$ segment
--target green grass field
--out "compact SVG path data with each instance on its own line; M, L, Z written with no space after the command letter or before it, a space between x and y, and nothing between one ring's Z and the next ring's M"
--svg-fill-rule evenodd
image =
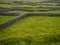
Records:
M14 18L16 18L16 16L0 16L0 24L1 24L10 20Z
M60 14L60 11L48 11L44 12L29 12L27 13L36 14Z
M0 7L11 8L12 6L13 5L7 4L0 4Z
M60 45L60 20L59 22L60 18L60 17L43 17L45 16L41 17L37 16L31 16L33 17L28 17L17 22L5 28L0 31L0 41L4 41L1 43L9 45L21 45L19 44L24 45Z
M30 10L49 10L49 8L41 8L41 7L37 5L38 6L28 5L17 5L18 7L23 8Z
M60 45L60 17L56 16L58 17L53 16L55 17L50 16L52 17L46 16L29 16L31 17L27 17L12 24L2 29L0 29L0 45ZM53 5L57 5L57 3L47 3L52 5L47 5L48 6L42 5L42 8L41 5L33 5L35 6L31 5L16 5L12 2L15 1L22 1L27 2L25 1L37 2L46 1L44 0L1 0L0 2L11 2L11 5L7 4L0 4L0 7L10 8L13 7L18 7L22 8L26 7L27 10L35 10L35 12L30 12L18 10L10 11L10 10L5 13L18 13L23 14L28 13L41 14L60 14L60 10L57 10L53 11L55 10L51 11L41 12L36 12L36 10L49 10L49 8L43 8L46 7L55 8L59 8L60 6L53 6ZM18 16L0 16L0 24L1 24L8 21L13 19L17 17ZM28 8L31 7L33 8Z
M35 7L32 5L18 5L16 6L23 7Z
M28 1L28 0L5 0L1 0L1 2L9 2L20 1ZM29 0L30 1L33 2L39 2L40 1L40 2L45 0Z
M17 10L13 11L9 11L5 13L17 13L24 14L28 12L26 11Z

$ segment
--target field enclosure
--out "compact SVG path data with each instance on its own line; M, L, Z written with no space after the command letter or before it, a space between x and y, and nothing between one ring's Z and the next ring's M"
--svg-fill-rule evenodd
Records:
M21 1L17 0L19 1L14 0L16 1L12 0L7 0L9 1L5 0L2 0L0 3L0 45L60 45L60 2L59 4L60 0L55 1L57 0L28 0L30 1L26 0L21 0L23 1L19 0Z

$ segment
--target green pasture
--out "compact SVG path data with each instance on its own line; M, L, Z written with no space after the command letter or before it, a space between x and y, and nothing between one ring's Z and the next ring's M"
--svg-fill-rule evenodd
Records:
M9 11L5 13L17 13L24 14L28 12L29 11L26 11L17 10L13 11Z
M56 8L60 8L60 6L42 6L45 7Z
M57 17L53 16L55 17L49 16L51 17L47 16L28 16L30 17L26 17L8 26L2 29L0 29L0 45L60 45L60 17L56 16ZM23 14L27 13L36 14L60 14L60 10L56 10L46 11L42 12L44 11L41 12L37 12L36 10L49 10L49 8L60 8L60 6L54 6L58 4L54 3L47 3L52 5L47 6L49 5L44 6L46 5L33 5L35 6L31 5L16 5L13 3L13 1L22 1L27 2L25 1L37 2L46 1L44 0L0 0L3 2L12 2L11 4L12 5L8 4L0 4L0 7L10 8L13 7L18 7L22 8L26 7L27 10L34 10L34 12L30 12L18 10L10 11L12 10L10 10L5 13L18 13ZM8 21L13 19L17 17L18 16L0 16L0 24L1 24ZM32 8L29 8L30 7Z
M45 0L1 0L1 2L9 2L20 1L24 1L24 2L28 1L35 2L40 2Z
M29 16L31 17L27 17L9 26L5 28L0 31L0 42L1 44L12 45L60 45L60 17L50 17L46 16L48 17L44 16ZM1 43L1 41L2 41L2 42Z
M14 18L16 18L16 16L0 16L0 24L1 24L10 20Z
M10 4L0 4L0 7L11 8L13 6Z
M19 5L21 4L17 5L19 7L35 7L32 5Z
M60 11L56 10L57 11L52 11L40 12L35 12L37 11L33 12L29 12L27 13L36 14L60 14Z

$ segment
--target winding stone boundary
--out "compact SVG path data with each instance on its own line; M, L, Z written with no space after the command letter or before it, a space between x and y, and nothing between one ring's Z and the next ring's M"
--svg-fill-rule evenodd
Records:
M2 29L10 25L11 24L12 24L28 16L60 16L60 14L39 14L27 13L28 14L19 15L18 17L8 21L9 22L6 22L2 24L0 24L0 29Z
M19 15L18 17L8 21L9 22L6 22L2 24L0 24L0 29L4 28L9 25L14 23L22 19L23 18L27 17L29 15Z
M18 10L31 12L40 12L51 11L60 10L60 8L51 8L49 7L48 9L50 10L37 10L27 9L23 7L24 8L19 7L15 7L9 8L0 7L0 11L1 13L4 12L13 11ZM47 8L48 7L41 7L43 8ZM39 8L39 7L38 6L38 8Z
M28 13L24 15L35 16L60 16L60 14L53 14L47 13L49 14L45 14L33 13Z
M52 11L50 10L35 10L23 8L9 8L8 11L13 11L17 10L26 11L32 12L37 11Z
M0 4L12 4L9 2L0 2Z
M12 11L19 10L23 11L34 12L35 11L40 12L40 11L42 12L45 11L43 12L48 11L52 11L53 9L49 8L49 10L35 10L23 8L17 7L10 8L6 8L0 7L1 11L0 12L2 11L3 12ZM55 10L56 9L54 9L54 10Z
M0 13L0 16L19 16L21 14L19 13L2 13L4 12Z

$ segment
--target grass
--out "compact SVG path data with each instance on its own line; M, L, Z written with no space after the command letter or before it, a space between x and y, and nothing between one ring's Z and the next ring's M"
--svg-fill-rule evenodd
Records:
M17 1L15 0L1 0L1 2L12 2ZM29 0L30 1L33 2L39 2L40 1L40 2L45 0ZM22 0L23 1L28 1L28 0ZM20 0L16 0L18 1L22 1Z
M26 5L21 5L23 6L19 5L18 7L23 8L25 8L29 10L49 10L49 8L42 8L38 6L31 6L30 8L30 5L24 6Z
M34 14L32 13L37 14L60 14L60 11L56 10L57 11L52 11L40 12L29 12L27 13L31 13Z
M9 20L10 20L16 17L17 16L0 16L0 24L1 24L8 21Z
M45 8L35 7L35 10L49 10L49 8Z
M52 17L40 16L42 17L36 16L30 16L32 17L28 17L21 20L5 28L0 31L0 40L1 42L0 41L1 44L14 45L60 45L60 17Z
M0 45L60 45L60 17L55 17L41 16L31 16L26 18L25 18L15 23L10 25L11 26L7 26L7 27L0 30ZM0 16L0 24L1 24L16 17L17 16ZM26 5L18 5L16 6L23 7L32 7L33 10L40 10L38 9L43 10L50 10L47 8L48 9L44 8L35 8L38 6L34 6L28 5L30 6ZM60 11L57 10L55 11L41 12L32 12L33 13L37 13L44 14L42 13L46 14L49 13L56 14L60 14ZM19 11L18 10L14 11L9 11L6 13L11 13L18 12L22 14L27 13L27 12L23 11ZM0 4L1 7L10 7L11 5ZM42 0L29 0L35 2L40 1L44 1ZM60 6L45 6L48 7L58 7L59 9ZM11 1L12 3L13 0L4 0L6 1ZM28 1L26 0L21 0L24 1ZM31 8L26 8L29 9ZM31 12L28 12L28 14L29 13ZM1 0L3 1L5 1L3 0Z
M57 10L55 11L48 11L47 14L49 12L55 14L60 14L60 9L59 11Z
M16 5L19 7L35 7L32 5Z
M4 8L8 7L9 8L13 6L9 4L0 4L0 7L6 7Z
M24 14L28 12L26 11L17 10L13 11L9 11L5 13L17 13Z
M60 8L60 6L42 6L45 7L56 8Z

